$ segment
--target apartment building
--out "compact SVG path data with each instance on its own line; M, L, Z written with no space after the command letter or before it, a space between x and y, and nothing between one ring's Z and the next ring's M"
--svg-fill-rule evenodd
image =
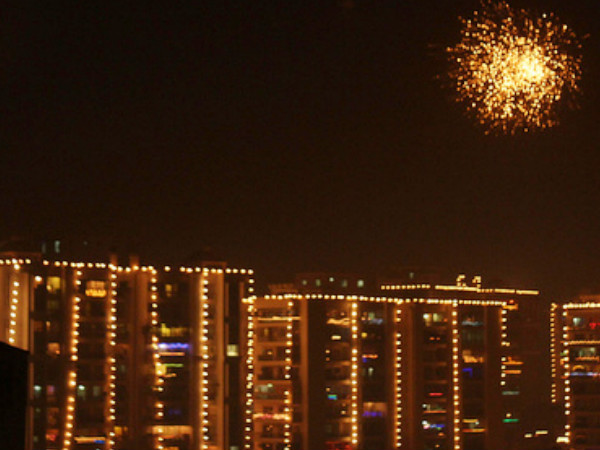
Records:
M580 450L600 447L600 296L589 296L576 302L552 305L550 322L552 330L552 372L553 376L552 391L552 401L560 407L564 415L564 434L559 440L568 448Z
M412 281L406 278L399 280L387 279L379 283L382 291L427 298L448 299L456 298L479 301L501 300L500 350L496 353L485 353L474 358L464 357L474 362L481 358L500 358L500 379L496 389L500 395L500 401L486 402L487 409L495 415L493 420L496 424L493 441L502 449L546 449L552 447L560 433L560 409L551 403L550 339L550 328L549 323L550 303L539 296L538 290L499 287L500 283L486 284L479 275L469 279L464 275L459 275L454 284L440 282L439 278L429 282L431 275L426 279L418 278Z
M383 448L436 449L496 449L502 421L500 410L501 399L502 300L441 299L435 298L349 296L330 294L289 294L255 298L251 306L252 340L253 448L259 450L307 449L348 450L374 450Z
M28 409L29 449L91 450L102 449L210 450L243 448L245 440L243 427L247 333L242 302L253 290L252 270L228 268L224 263L206 262L193 266L156 268L132 262L125 267L108 258L105 262L80 262L42 259L39 255L23 257L13 254L0 259L0 340L30 352L30 379Z
M561 403L571 406L568 386L550 382L550 357L542 350L563 345L557 336L550 341L550 329L557 330L564 319L555 305L549 322L537 291L487 287L477 278L458 277L455 284L440 284L438 275L428 271L425 278L411 269L397 279L339 273L300 274L292 284L275 286L272 295L255 297L251 270L230 268L224 262L206 261L174 267L143 266L134 258L122 265L113 257L77 261L59 258L60 246L54 254L43 259L39 254L21 252L0 254L0 340L30 353L27 450L128 450L379 450L383 449L474 450L542 448L555 437L546 417ZM554 376L567 363L562 349L551 365Z

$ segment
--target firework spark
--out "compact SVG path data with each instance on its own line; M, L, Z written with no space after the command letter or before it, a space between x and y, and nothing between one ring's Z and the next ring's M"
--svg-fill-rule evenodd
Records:
M457 94L457 101L465 104L467 109L491 133L516 133L551 127L558 123L558 110L560 105L573 99L578 90L578 84L581 74L581 47L573 31L563 24L552 14L536 17L524 10L514 10L505 2L483 1L481 12L475 11L471 19L462 19L461 41L447 50L451 66L449 75Z

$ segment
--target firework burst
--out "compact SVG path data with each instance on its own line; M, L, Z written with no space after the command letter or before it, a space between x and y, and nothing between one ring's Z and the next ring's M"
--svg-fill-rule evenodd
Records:
M524 10L514 10L505 2L483 1L481 11L475 11L472 18L462 20L461 40L458 44L446 50L451 66L449 74L459 102L464 103L467 109L490 133L516 133L551 127L558 123L558 111L561 104L570 103L578 91L578 82L580 78L581 47L573 31L563 24L552 14L536 17Z

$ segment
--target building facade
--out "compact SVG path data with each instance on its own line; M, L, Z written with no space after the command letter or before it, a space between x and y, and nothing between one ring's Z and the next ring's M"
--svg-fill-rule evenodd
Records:
M566 447L574 449L591 449L600 447L600 295L572 303L553 304L550 321L552 330L552 341L551 346L553 355L552 364L553 381L552 388L552 400L562 409L564 416L564 434L560 440Z
M204 263L197 266L159 269L134 263L121 267L114 262L80 262L44 260L34 257L20 258L14 256L0 260L0 340L30 352L30 397L28 403L29 449L127 449L188 450L242 449L245 441L243 427L247 333L242 300L253 292L252 270L227 268L224 263Z
M122 266L112 257L101 263L44 259L35 254L7 255L0 259L0 341L30 352L27 412L27 449L78 450L377 450L385 449L480 450L539 448L554 436L547 426L545 411L535 411L545 400L571 407L569 380L562 384L558 372L568 365L564 350L553 359L552 373L556 375L551 394L546 378L539 335L549 339L533 311L545 311L536 291L483 287L479 277L446 285L419 279L409 270L407 280L384 280L349 274L312 273L298 276L295 284L277 286L277 294L255 297L251 270L230 268L219 261L181 267L142 266L134 259ZM566 317L555 306L549 322L555 331ZM563 344L556 335L549 344L557 353ZM569 430L583 421L567 424L568 437L574 436Z
M253 448L257 450L311 449L343 450L412 449L496 449L501 431L502 316L503 300L448 299L408 297L370 297L317 294L291 294L255 298L252 304L252 390Z
M503 397L503 436L506 450L523 450L548 449L556 445L556 438L562 434L562 410L552 401L551 390L551 346L549 321L550 313L550 303L545 299L532 295L518 295L509 300L503 310L504 330L502 372L501 386Z

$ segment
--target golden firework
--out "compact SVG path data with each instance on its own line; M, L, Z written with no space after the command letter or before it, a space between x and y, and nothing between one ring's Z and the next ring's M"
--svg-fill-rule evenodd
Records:
M461 41L447 50L451 66L449 75L457 94L457 100L466 105L467 109L489 132L512 133L548 128L557 124L559 107L573 99L578 90L578 84L581 74L581 47L574 33L567 25L561 24L553 13L536 17L524 10L514 10L505 2L484 1L480 12L475 11L472 18L462 19Z

